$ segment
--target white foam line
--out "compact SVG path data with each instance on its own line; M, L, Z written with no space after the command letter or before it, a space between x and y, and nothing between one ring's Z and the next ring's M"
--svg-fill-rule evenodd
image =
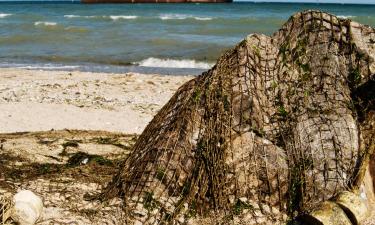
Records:
M0 13L0 18L3 18L13 15L13 14Z
M179 14L162 14L158 17L162 20L177 20L192 19L206 21L214 19L211 17L199 17L191 15Z
M204 69L208 69L210 68L214 65L209 63L203 62L198 62L194 60L188 60L190 59L183 60L163 59L151 57L141 61L137 63L139 66L148 67L170 68L191 68Z
M198 20L207 21L214 19L210 17L194 17L194 19Z
M109 18L114 21L116 21L122 19L126 20L133 19L137 19L138 17L139 16L131 15L118 15L102 16L88 16L72 15L64 15L65 18L89 18L87 19L94 18Z
M347 15L339 15L336 17L343 19L347 19L356 17L357 16Z
M137 16L129 15L120 15L114 16L116 15L112 15L108 17L115 21L121 19L135 19L139 18Z
M17 66L19 67L15 66L18 68L23 69L75 69L80 67L78 66Z
M33 24L36 26L41 26L39 25L48 26L55 26L58 24L55 22L50 22L38 21Z
M65 18L78 18L82 16L74 15L64 15Z

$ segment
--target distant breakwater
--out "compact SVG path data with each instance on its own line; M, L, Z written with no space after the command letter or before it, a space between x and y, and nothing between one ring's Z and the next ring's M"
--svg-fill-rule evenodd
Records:
M229 3L234 1L232 0L81 0L81 2L86 4L104 3Z

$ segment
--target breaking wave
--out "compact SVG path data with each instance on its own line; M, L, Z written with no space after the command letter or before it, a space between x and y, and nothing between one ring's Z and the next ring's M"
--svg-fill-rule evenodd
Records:
M132 15L108 15L110 16L104 15L99 16L91 15L87 15L83 16L79 15L64 15L65 18L69 18L72 19L76 18L95 19L110 19L114 21L121 20L127 20L138 19L139 17L140 16ZM161 19L162 20L181 20L190 19L202 21L208 21L214 19L213 17L196 16L192 15L184 14L160 14L157 18ZM147 19L152 19L156 17L154 17L144 17Z
M139 16L131 15L119 15L101 16L89 16L71 15L64 15L65 18L78 18L95 19L110 19L114 21L116 21L122 19L126 20L133 19L137 19L138 17Z
M117 21L115 20L124 19L136 19L139 17L135 16L130 15L132 16L119 15L117 16L111 15L113 16L109 16L109 18L112 18L110 19Z
M0 13L0 18L3 18L13 15L13 14Z
M199 20L206 21L211 20L214 18L208 17L194 17L194 19Z
M55 26L58 24L55 22L48 22L42 21L38 21L33 24L36 26Z
M81 17L85 18L88 16L71 15L64 15L65 18L80 18Z
M336 17L343 19L355 18L357 16L347 15L339 15Z
M209 69L214 65L209 63L203 62L198 62L194 60L184 60L164 59L150 57L137 63L140 66L145 67L149 67L170 68L186 68L205 69Z
M181 14L162 14L158 17L162 20L177 20L192 19L206 21L214 19L211 17L199 17L191 15Z

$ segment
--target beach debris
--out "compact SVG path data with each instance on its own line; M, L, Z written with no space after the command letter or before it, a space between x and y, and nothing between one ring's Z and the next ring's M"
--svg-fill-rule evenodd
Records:
M72 167L78 166L81 165L86 165L87 163L94 162L100 165L113 165L113 162L110 160L102 156L98 155L92 155L84 152L80 152L80 151L75 153L71 156L70 157L67 162L67 166Z
M5 224L6 222L10 217L12 212L13 204L11 197L7 195L3 194L1 195L0 196L0 224Z
M306 225L352 225L351 221L350 220L345 212L339 205L335 203L330 201L326 201L321 204L318 208L310 213L310 215L306 215L303 220L303 224Z
M88 158L84 158L82 161L83 166L84 165L88 163L89 159Z
M215 219L214 224L282 224L309 213L324 224L323 220L340 219L338 224L351 224L350 220L341 206L351 209L346 200L351 198L349 194L337 199L336 203L328 200L346 191L354 193L358 190L368 164L368 158L375 148L375 112L374 97L370 90L375 90L375 47L370 40L375 38L375 29L322 12L309 10L294 15L272 36L252 34L220 57L214 67L196 78L184 84L152 120L139 138L131 153L100 197L104 200L120 196L125 202L130 216L146 225L156 221L163 223L193 220L210 217ZM357 219L361 221L362 214L352 210ZM361 202L356 202L355 206L362 207Z
M32 225L36 223L42 214L43 212L43 203L41 198L33 193L32 191L28 190L21 190L16 194L14 195L13 200L14 206L13 211L11 216L13 220L17 223L21 225Z
M328 201L322 203L308 214L300 216L297 220L304 225L354 225L361 224L367 217L370 213L370 209L367 203L361 197L359 192L356 193L347 191L343 191L335 197Z
M351 220L353 224L359 224L366 219L369 214L369 207L366 201L361 197L359 193L357 194L356 194L352 192L345 191L341 193L334 199L337 204L346 212L350 220Z

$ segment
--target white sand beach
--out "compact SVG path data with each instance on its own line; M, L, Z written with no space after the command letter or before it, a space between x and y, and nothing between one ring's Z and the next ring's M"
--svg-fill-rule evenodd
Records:
M149 75L129 73L125 74L117 74L82 72L46 71L18 69L0 69L0 133L58 130L67 129L98 130L140 134L156 113L170 98L177 89L185 82L193 78L192 76Z

